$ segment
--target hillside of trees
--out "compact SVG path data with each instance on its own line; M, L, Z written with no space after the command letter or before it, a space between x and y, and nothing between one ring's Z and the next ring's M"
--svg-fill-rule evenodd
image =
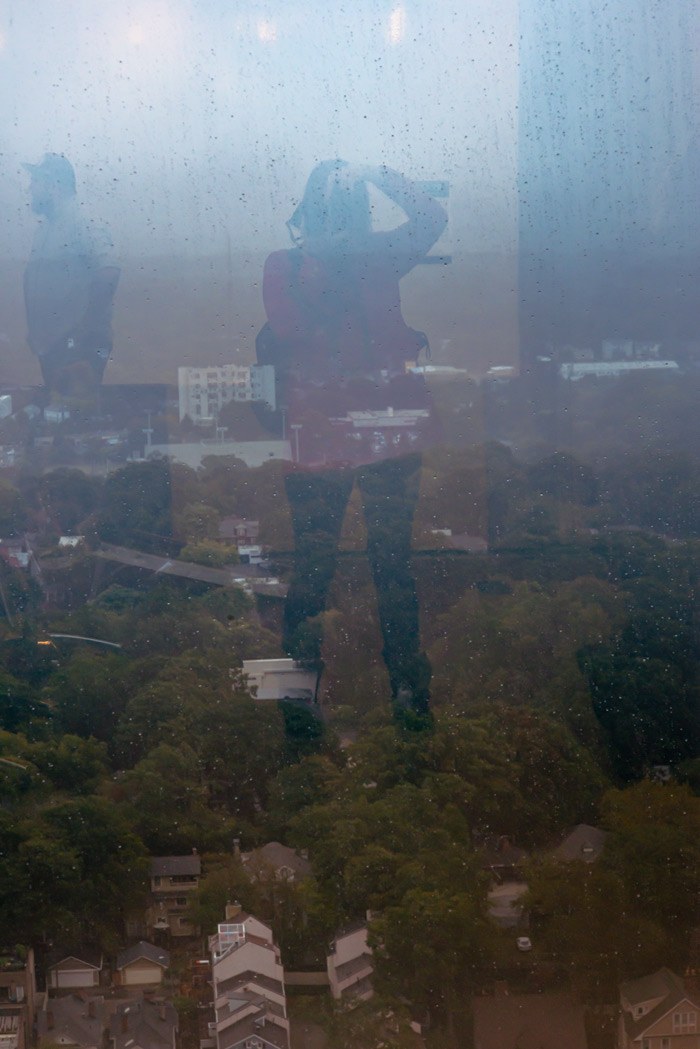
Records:
M356 471L330 473L312 506L302 467L273 462L253 471L234 460L209 460L199 473L163 462L130 464L101 480L68 469L41 474L7 472L0 482L0 533L5 539L29 537L42 565L51 566L56 537L66 531L86 536L86 546L56 564L64 582L59 603L21 569L0 565L4 609L0 624L0 896L7 942L77 946L89 939L110 951L123 942L125 914L145 899L148 855L200 851L208 871L193 910L204 932L211 932L231 896L271 921L288 965L311 965L337 928L370 912L380 992L429 1014L443 1046L461 1021L469 993L502 974L502 934L489 919L482 847L503 835L529 852L529 901L540 941L556 961L552 979L571 981L592 1004L614 1001L618 980L666 965L682 969L688 961L700 887L700 683L699 679L700 463L680 452L583 462L564 452L525 462L500 444L458 450L441 449L386 465L381 490ZM101 541L174 556L196 543L218 543L218 522L230 513L258 520L276 572L291 588L285 615L269 616L239 587L222 588L109 567L95 555ZM254 701L241 674L242 659L282 655L287 651L322 671L321 711ZM233 838L245 849L273 839L308 850L314 879L280 897L249 883L232 853ZM423 652L431 670L428 707L420 713L391 703L392 645ZM600 864L564 866L551 861L552 846L578 822L602 826L609 834ZM489 548L475 553L452 546L447 532L483 537ZM50 639L51 634L81 635L118 644L118 650ZM406 606L416 600L420 637L405 637ZM383 548L369 559L366 522L370 513ZM307 514L306 543L294 547L294 514ZM381 602L390 603L391 646L379 628ZM670 782L656 782L658 766L668 767Z

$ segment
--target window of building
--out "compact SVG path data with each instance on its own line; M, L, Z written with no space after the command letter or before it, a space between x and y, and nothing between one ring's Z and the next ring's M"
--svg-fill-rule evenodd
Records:
M697 1019L695 1011L679 1011L673 1013L673 1027L674 1033L688 1033L695 1032Z

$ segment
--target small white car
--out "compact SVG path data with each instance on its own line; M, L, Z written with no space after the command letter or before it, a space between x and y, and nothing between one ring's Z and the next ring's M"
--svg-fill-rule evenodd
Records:
M529 937L525 936L521 936L517 938L516 943L517 948L519 951L526 952L532 950L532 943Z

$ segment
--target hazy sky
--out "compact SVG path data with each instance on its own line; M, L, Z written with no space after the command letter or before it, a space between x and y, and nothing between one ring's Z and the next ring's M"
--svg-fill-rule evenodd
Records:
M0 65L1 253L24 256L35 221L26 208L26 180L20 161L37 159L47 150L65 153L74 162L84 197L113 224L126 254L208 253L227 247L263 252L279 244L286 220L315 161L334 156L370 163L384 161L413 177L451 180L451 251L512 250L516 233L515 176L517 130L517 6L514 0L277 0L267 3L233 0L0 0Z

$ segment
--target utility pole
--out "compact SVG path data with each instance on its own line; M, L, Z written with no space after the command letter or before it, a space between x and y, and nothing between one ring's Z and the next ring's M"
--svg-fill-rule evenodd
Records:
M294 431L295 439L295 460L298 464L300 460L299 439L299 432L302 428L302 424L298 423L292 423L289 428Z

